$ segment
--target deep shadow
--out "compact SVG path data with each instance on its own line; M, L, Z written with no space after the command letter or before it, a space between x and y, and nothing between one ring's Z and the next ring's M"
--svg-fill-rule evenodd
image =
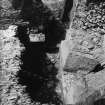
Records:
M96 101L95 100L94 105L105 105L105 99L100 99Z
M65 29L62 23L57 20L54 18L50 19L52 20L47 21L44 25L45 29L44 27L43 33L45 34L45 40L46 38L45 42L46 48L46 52L53 53L58 51L60 49L57 47L57 43L58 45L61 41L62 40L66 39L65 38Z
M62 22L64 23L68 23L70 20L70 12L73 6L73 0L65 0L64 12L62 18Z
M39 43L34 42L30 42L29 39L28 35L26 31L27 31L27 27L21 26L19 26L18 30L18 34L15 36L19 38L21 43L25 46L25 50L23 52L21 56L21 60L23 64L21 65L21 69L18 73L17 76L19 79L18 83L26 86L26 91L34 102L36 102L38 101L42 103L53 103L57 105L61 104L60 103L60 101L57 94L56 95L55 89L58 82L57 78L56 77L58 71L57 68L55 68L53 63L50 61L46 55L45 43L43 42L37 42Z
M12 5L15 10L21 9L24 3L24 0L11 0Z
M24 45L25 49L22 53L21 58L21 60L23 64L21 65L21 69L18 73L17 76L19 79L19 84L27 86L26 87L26 91L34 102L36 102L38 101L42 103L52 103L56 105L60 105L61 102L56 92L55 91L56 86L58 83L59 82L56 76L58 72L58 70L54 65L49 59L46 55L46 53L55 53L59 51L58 47L57 49L57 44L62 40L65 38L65 30L64 26L61 21L60 21L55 18L54 17L52 13L47 7L43 6L42 2L38 0L39 1L35 0L35 2L34 2L31 0L25 0L23 5L22 10L20 14L20 18L24 20L29 22L29 25L25 26L20 25L18 28L16 37L18 37L21 43ZM44 34L45 34L45 42L30 42L29 38L29 34L27 32L27 28L31 29L30 30L34 28L39 30L37 31ZM39 25L40 26L42 25L43 29L39 29Z
M57 44L61 42L61 40L64 40L65 38L65 31L66 33L64 25L61 20L57 20L54 16L54 15L51 10L44 5L40 0L36 1L38 0L35 0L35 2L31 1L33 0L28 1L30 0L26 0L25 2L24 0L24 6L23 4L22 10L20 15L22 16L20 16L24 21L28 21L30 23L30 27L33 27L38 28L41 24L43 27L43 29L39 31L41 32L46 35L45 36L46 41L45 42L46 52L50 52L51 53L56 52L58 51Z
M95 73L100 71L104 69L104 68L105 67L101 66L100 62L99 64L97 64L93 70L90 72L94 72Z

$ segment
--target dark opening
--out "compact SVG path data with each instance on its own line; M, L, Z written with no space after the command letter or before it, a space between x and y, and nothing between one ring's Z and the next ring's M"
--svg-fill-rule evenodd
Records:
M56 77L58 71L56 67L54 65L48 58L46 55L46 53L53 53L58 52L57 46L56 45L64 38L65 34L65 30L62 23L54 18L49 18L52 17L52 14L50 14L49 9L47 12L43 5L36 1L36 4L33 4L33 2L31 0L29 4L26 3L30 1L25 0L24 2L25 2L23 6L25 8L23 8L21 13L21 17L24 21L28 21L30 25L26 26L19 26L18 29L16 37L18 37L20 41L25 47L25 49L22 54L21 59L23 63L21 66L21 69L23 69L19 71L17 75L19 79L19 83L26 86L26 91L29 95L33 101L37 102L38 101L43 104L46 103L50 104L52 103L56 105L60 105L61 102L56 92L55 91L56 86L58 82L58 80ZM27 33L27 29L28 27L31 31L32 28L38 28L41 24L43 27L43 29L39 31L45 34L45 37L46 41L44 42L30 42L29 37L29 36ZM36 6L37 3L37 8ZM41 11L42 10L44 11Z
M18 83L24 86L25 84L26 88L26 91L29 95L32 101L37 102L39 102L43 104L46 103L52 103L56 105L59 105L60 103L60 101L56 92L55 91L56 86L58 82L57 78L56 77L58 71L57 68L55 68L54 64L50 61L46 55L45 43L43 42L29 42L29 39L27 34L26 33L26 27L19 27L17 37L20 39L21 43L25 46L25 50L23 52L21 56L21 60L23 64L21 65L21 69L18 73L17 76L19 79Z
M94 69L95 70L90 71L95 73L100 71L104 69L103 65L102 67L101 64L97 64Z
M62 22L64 23L68 23L70 20L70 12L73 6L73 0L67 0L65 1L64 12L62 18Z
M105 99L100 99L96 101L95 100L94 105L105 105Z

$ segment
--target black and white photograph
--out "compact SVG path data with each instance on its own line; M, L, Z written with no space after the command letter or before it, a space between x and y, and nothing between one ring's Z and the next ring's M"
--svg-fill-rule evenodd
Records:
M105 0L0 0L0 105L105 105Z

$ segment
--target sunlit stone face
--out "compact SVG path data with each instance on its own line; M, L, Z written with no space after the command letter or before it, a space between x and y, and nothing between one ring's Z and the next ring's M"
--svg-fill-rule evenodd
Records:
M11 27L10 25L6 31L4 31L4 35L7 37L11 37L16 35L17 26L13 25L11 25Z
M9 29L4 30L0 30L0 34L4 37L8 37L8 38L16 35L17 27L16 25L11 25L7 28Z
M83 0L77 0L79 4L77 8L76 15L75 13L74 21L72 21L70 27L67 31L66 35L66 39L61 43L61 58L62 56L61 67L63 64L62 72L62 80L61 80L64 93L63 92L64 96L65 104L71 105L72 104L76 105L76 101L78 104L82 100L85 104L82 105L92 105L94 104L90 104L89 101L92 102L99 98L100 96L100 92L99 90L104 91L100 88L104 88L105 90L105 84L103 83L104 79L105 72L104 68L105 62L105 31L104 24L105 22L103 21L105 16L104 8L105 10L105 3L101 2L104 0L86 0L92 2L91 4L90 2L87 8L86 5L81 4ZM75 79L70 78L71 76L71 74L76 75L75 77L80 75L81 79L85 78L83 79L87 82L82 81L78 78L79 79L73 78ZM97 91L98 91L98 95L95 96L94 94L97 94L96 90ZM101 94L105 94L105 92L101 93ZM63 74L65 72L68 74ZM100 68L98 68L99 66L100 64Z
M86 91L86 87L85 89L86 85L84 79L78 76L79 75L74 75L70 73L66 74L63 76L63 91L65 104L68 104L66 105L71 104L75 104L79 102L80 101L84 101L84 97L82 97L82 94Z
M45 35L41 33L38 33L34 34L30 34L29 37L31 42L44 42L45 40Z

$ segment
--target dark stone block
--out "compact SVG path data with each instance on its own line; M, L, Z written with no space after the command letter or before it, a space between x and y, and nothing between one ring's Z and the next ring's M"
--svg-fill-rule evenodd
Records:
M69 55L67 59L66 63L64 67L64 70L70 72L75 72L79 70L90 72L90 71L94 70L97 65L98 64L99 64L97 60L96 62L96 60L81 56L75 55Z

